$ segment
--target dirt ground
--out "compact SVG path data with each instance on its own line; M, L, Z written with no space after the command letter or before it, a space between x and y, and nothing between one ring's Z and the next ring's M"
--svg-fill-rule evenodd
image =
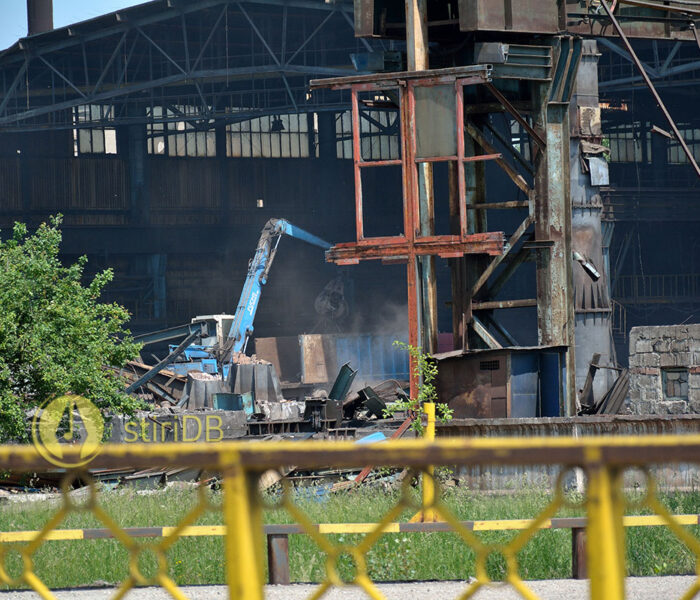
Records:
M454 600L466 587L466 582L421 582L419 583L381 584L377 586L387 600ZM627 600L663 600L681 597L695 581L695 577L689 576L632 578L627 580ZM542 600L586 600L589 596L588 581L563 580L527 581L528 587ZM265 600L303 600L309 597L316 586L299 584L287 586L267 586ZM115 592L110 588L101 589L67 590L54 592L59 600L106 600ZM192 600L224 600L228 599L227 590L224 586L199 586L182 588L184 593ZM482 590L474 596L479 600L518 600L522 598L511 588L498 586L491 589ZM369 597L357 588L331 589L324 597L329 600L363 600ZM136 600L166 600L171 598L164 590L145 588L129 593L128 598ZM33 592L0 592L2 598L8 600L29 600L39 597Z

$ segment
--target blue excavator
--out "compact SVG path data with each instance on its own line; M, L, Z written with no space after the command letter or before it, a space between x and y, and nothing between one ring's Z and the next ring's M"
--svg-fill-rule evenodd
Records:
M270 219L265 226L262 231L255 254L249 265L248 273L225 344L220 353L220 361L225 364L237 353L244 353L253 331L253 323L260 299L262 288L266 283L282 235L286 235L303 241L326 250L331 249L331 244L282 219Z
M143 345L175 339L184 336L184 340L177 346L169 346L170 353L166 357L131 384L125 391L129 393L146 386L149 381L165 368L176 373L185 374L191 371L198 371L220 375L223 380L228 380L230 369L244 354L254 329L254 320L259 304L263 287L266 283L282 236L287 235L326 250L332 245L283 219L272 219L268 221L262 230L255 253L249 264L247 276L234 315L221 314L195 317L189 324L135 337Z

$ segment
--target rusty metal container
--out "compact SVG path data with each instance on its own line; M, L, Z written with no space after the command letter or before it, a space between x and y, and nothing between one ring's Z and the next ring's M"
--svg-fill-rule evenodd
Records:
M483 31L507 31L528 33L556 34L560 29L563 5L559 2L552 0L544 2L540 0L459 0L459 22L460 30L472 32Z
M437 1L428 4L428 25L434 27L458 25L461 32L482 33L499 32L503 33L556 35L563 32L596 37L617 37L606 18L600 14L600 6L593 0L459 0L456 8L453 3ZM621 25L629 37L689 40L693 39L693 35L687 25L688 18L676 13L624 5L616 7L616 15L622 18ZM405 16L403 3L390 0L354 0L355 12L355 34L361 37L376 37L403 38L405 34Z
M453 409L455 418L514 418L555 417L563 414L566 381L564 355L566 348L561 346L538 346L462 352L458 351L435 355L438 365L438 374L436 384L439 402L446 403Z
M453 4L446 2L429 3L428 10L429 25L440 25L459 22L460 31L471 32L506 31L522 33L556 34L565 28L564 0L459 0L457 13ZM401 37L405 19L403 3L386 0L354 0L355 14L355 31L357 36Z

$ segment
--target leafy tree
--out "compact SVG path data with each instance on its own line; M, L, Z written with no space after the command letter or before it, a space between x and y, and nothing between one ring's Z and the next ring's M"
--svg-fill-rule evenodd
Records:
M41 225L34 234L29 235L24 224L16 223L10 238L0 242L0 441L28 439L26 411L54 397L69 393L85 396L104 411L130 414L141 405L139 401L123 393L125 385L114 370L137 356L140 348L133 340L125 325L130 316L127 310L117 304L100 303L99 298L104 286L114 277L111 270L99 272L87 286L81 283L87 258L83 256L73 265L63 266L58 257L62 235L60 229L62 219L60 215Z

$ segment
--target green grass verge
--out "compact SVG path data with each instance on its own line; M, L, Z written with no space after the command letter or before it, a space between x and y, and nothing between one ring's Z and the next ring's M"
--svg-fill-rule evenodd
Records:
M366 557L369 574L374 581L464 579L474 575L475 553L454 533L404 533L383 535ZM34 555L34 571L51 589L119 582L128 576L128 552L116 540L46 541ZM197 504L197 493L193 490L169 490L143 495L130 490L100 492L99 504L121 527L173 526ZM695 561L693 555L670 531L661 527L627 528L628 573L637 576L693 573ZM506 495L490 495L457 487L444 490L444 501L460 520L477 520L534 518L551 500L551 493L536 489L525 489ZM398 491L363 488L317 499L310 494L303 494L296 502L313 522L375 522L395 505L399 497ZM178 584L216 584L224 582L223 538L182 538L167 553L169 572ZM571 573L571 535L569 530L546 530L536 533L518 556L521 576L526 579L567 578ZM60 504L54 501L3 504L0 508L0 531L39 530L55 514ZM290 564L293 581L321 581L325 576L325 556L307 535L291 535L290 540ZM664 494L663 501L676 513L700 514L700 492ZM99 528L105 526L89 511L72 511L57 528ZM11 576L21 573L21 558L14 548L21 548L23 544L5 544L4 565ZM476 533L483 541L492 544L505 544L518 533L514 531ZM504 558L495 552L486 563L493 579L501 579L505 572ZM267 510L264 516L265 523L288 523L293 521L285 511ZM196 524L223 524L220 511L207 511ZM332 535L331 539L338 544L354 545L362 538L358 535ZM354 568L350 558L342 557L339 564L341 577L351 578ZM155 571L156 557L145 552L140 563L144 573ZM565 507L556 516L575 516L582 512ZM414 510L406 509L399 520L407 520ZM698 527L691 527L692 534L699 535ZM630 510L627 514L644 513Z

